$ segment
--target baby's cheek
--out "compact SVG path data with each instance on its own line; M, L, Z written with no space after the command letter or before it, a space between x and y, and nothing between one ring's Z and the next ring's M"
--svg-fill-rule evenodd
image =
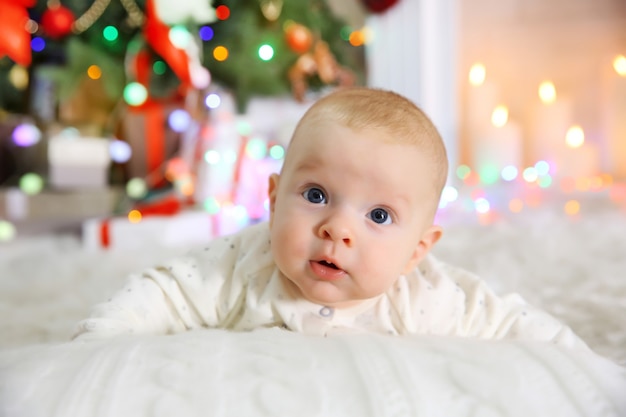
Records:
M392 245L386 245L375 255L368 257L367 261L369 269L376 274L379 287L385 290L392 285L400 275L404 274L409 262L410 257L405 252L400 250Z
M271 244L273 255L277 263L280 266L284 265L302 257L304 253L302 241L302 236L297 233L293 233L294 229L287 227L282 227L275 230L272 234L272 240Z

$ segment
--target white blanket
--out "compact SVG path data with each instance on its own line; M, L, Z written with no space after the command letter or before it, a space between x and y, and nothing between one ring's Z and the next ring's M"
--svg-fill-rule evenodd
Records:
M1 356L0 415L20 417L206 416L370 416L374 417L401 416L484 416L617 417L626 415L626 371L608 360L589 353L562 351L551 345L514 342L497 342L419 337L389 337L373 335L332 336L326 339L274 329L263 329L249 333L235 333L218 330L195 331L172 336L144 336L46 347L38 346L4 352Z
M601 198L581 202L582 217L570 219L562 215L561 206L543 207L485 227L468 218L446 224L445 236L435 251L438 258L473 271L484 277L498 293L515 291L571 326L600 355L560 350L551 345L417 337L396 338L372 335L342 335L324 339L267 328L250 333L228 333L214 329L171 336L126 338L86 343L68 343L74 324L87 315L90 306L109 297L122 283L126 274L186 250L146 246L144 251L92 253L82 250L79 239L71 236L44 236L0 245L0 417L233 416L446 416L626 416L626 212Z

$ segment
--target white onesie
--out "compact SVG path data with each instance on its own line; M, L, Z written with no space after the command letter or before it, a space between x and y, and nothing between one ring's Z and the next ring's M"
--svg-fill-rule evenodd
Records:
M246 331L261 327L281 326L294 331L320 335L336 332L357 331L384 333L394 335L417 334L443 335L497 339L505 338L550 341L566 346L587 347L570 329L548 314L526 304L520 296L515 294L499 297L478 277L464 270L450 266L429 255L411 273L401 276L387 292L349 308L337 309L312 303L297 296L297 289L278 269L273 260L270 248L268 223L259 223L234 235L217 238L206 247L192 251L189 255L130 276L126 286L105 303L95 306L91 317L80 322L76 336L80 339L99 338L122 333L141 333L164 334L206 327Z

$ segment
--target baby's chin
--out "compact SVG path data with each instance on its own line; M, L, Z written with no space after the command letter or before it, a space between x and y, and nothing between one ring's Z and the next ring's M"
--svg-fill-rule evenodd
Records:
M329 282L317 282L317 288L312 290L300 288L295 282L294 285L298 290L301 297L312 303L336 309L345 309L354 307L372 298L362 298L350 297L344 294L340 293L339 289Z
M335 308L339 308L344 304L357 303L359 302L348 298L339 293L341 291L335 286L328 282L306 282L306 277L303 283L298 279L293 278L284 273L281 273L287 288L291 296L295 298L300 298L315 304Z

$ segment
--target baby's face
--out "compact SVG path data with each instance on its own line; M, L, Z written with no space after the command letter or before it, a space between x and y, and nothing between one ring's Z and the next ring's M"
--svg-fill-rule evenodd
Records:
M383 143L379 135L389 134L381 130L365 130L355 131L335 123L325 122L312 129L305 129L293 143L282 173L270 178L271 226L272 250L278 267L309 301L333 307L341 307L382 294L390 288L400 275L413 268L439 236L440 230L432 224L432 206L435 195L430 179L428 162L415 145Z

